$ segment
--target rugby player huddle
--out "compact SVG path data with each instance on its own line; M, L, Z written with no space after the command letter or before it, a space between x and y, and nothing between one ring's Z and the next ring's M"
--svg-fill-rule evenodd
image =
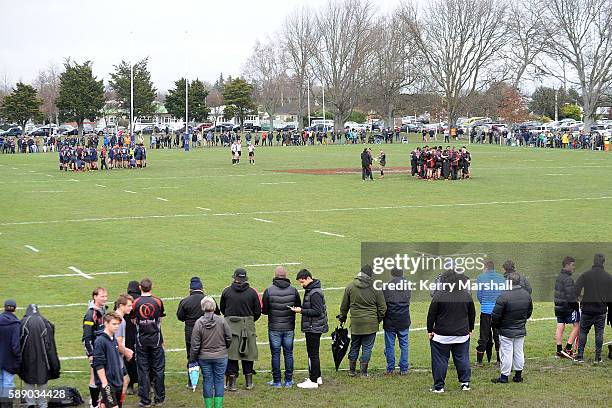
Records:
M447 146L444 150L442 146L434 147L426 146L422 148L418 147L411 152L411 175L422 179L431 180L442 179L449 180L466 179L470 177L470 173L469 169L471 162L471 155L464 145L458 150L454 147Z
M143 144L138 144L133 147L115 145L114 147L109 147L103 146L99 153L100 163L100 169L125 168L137 168L146 167L146 149ZM64 143L59 150L60 170L85 171L94 170L98 170L98 150L94 147L85 147L81 145L73 146Z

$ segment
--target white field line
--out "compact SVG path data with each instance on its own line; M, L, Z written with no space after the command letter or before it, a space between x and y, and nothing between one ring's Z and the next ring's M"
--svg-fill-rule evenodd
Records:
M67 181L75 182L79 182L79 180L75 179L70 179Z
M60 360L83 360L87 358L86 356L71 356L67 357L60 357ZM172 348L170 349L166 349L164 353L185 352L186 348ZM546 318L542 318L530 319L528 320L534 322L541 321L556 320L556 317L548 317ZM415 332L426 331L427 327L420 327L416 328L410 328L408 332ZM293 343L301 343L305 342L306 338L295 338ZM269 342L257 342L257 344L262 346L269 345ZM331 340L331 336L327 336L325 337L321 337L321 340ZM384 331L379 331L375 334L378 336L384 335ZM479 324L475 324L475 326L479 326Z
M129 190L124 190L124 192L132 194L137 194L136 192Z
M42 305L38 305L38 307L43 308L57 308L74 307L78 307L87 306L89 303L70 303L68 304L56 304ZM188 295L183 296L169 297L162 297L161 300L166 301L174 301L181 300ZM323 288L322 291L344 291L346 287L330 287L328 288ZM218 299L222 295L218 294L214 294L212 295L208 295ZM299 292L304 292L304 289L298 289ZM66 276L75 276L74 274L70 274ZM274 264L272 266L276 266L279 264ZM26 309L24 308L18 308L19 309ZM287 263L283 265L288 265Z
M178 187L166 186L162 186L158 187L146 187L142 188L143 190L160 189L178 189Z
M36 171L35 170L31 170L28 172L32 173L36 173Z
M260 222L268 223L272 223L274 222L269 220L258 218L254 218L252 219Z
M301 265L301 263L297 262L280 262L282 263L277 263L259 264L255 264L245 265L245 267L264 267L273 266L286 265L284 266L290 265L288 266L295 265Z
M27 193L66 193L66 191L54 190L44 190L40 191L27 191Z
M14 167L11 168L14 170L18 170L18 168Z
M262 185L273 185L290 184L298 184L295 182L263 182L259 184Z
M345 236L344 235L327 232L323 231L316 230L313 232L329 236L331 236L345 238Z
M170 200L160 197L156 197L156 199L162 201L167 202Z
M80 270L77 268L73 266L68 267L68 268L77 274L82 276L83 277L87 279L94 279L88 275L84 273Z
M546 176L570 176L575 174L565 173L548 173L550 174L546 174Z
M298 214L311 213L344 212L390 210L425 208L479 207L477 206L502 205L533 204L563 202L612 200L612 196L603 196L599 197L583 197L569 198L499 201L463 203L424 204L422 205L413 204L392 206L368 207L321 208L316 208L297 210L270 210L247 212L219 213L211 214L214 216L237 216L246 215L250 216L276 214ZM116 221L137 220L161 218L189 218L206 216L207 214L198 213L196 214L145 215L141 216L109 217L72 219L55 220L33 221L7 222L0 223L0 226L27 225L37 225L63 223L98 222L103 221Z
M50 174L46 174L47 177L54 177L54 176Z
M65 277L82 276L84 275L80 273L77 273L73 274L64 274L42 275L38 275L39 278L46 278ZM126 274L129 272L121 271L118 271L114 272L105 272L91 273L87 274L88 276L101 275L111 275Z
M30 245L26 245L24 246L32 251L37 253L40 252L38 249Z
M103 188L107 188L107 186L106 185L96 184L95 186Z
M206 211L211 211L211 209L202 207L196 207L196 209L198 209Z

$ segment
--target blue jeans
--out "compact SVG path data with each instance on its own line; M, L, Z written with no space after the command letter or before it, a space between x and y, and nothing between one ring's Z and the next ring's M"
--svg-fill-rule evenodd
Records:
M359 351L361 347L361 357L360 362L365 363L369 362L376 337L376 333L371 334L363 335L358 335L352 334L351 339L350 350L348 356L350 361L356 361L359 356Z
M276 331L270 330L268 331L271 354L271 360L273 381L280 384L281 380L280 355L282 346L283 351L285 368L285 382L292 382L294 366L293 351L294 331Z
M400 357L399 364L400 372L407 372L409 367L408 361L409 349L409 330L407 329L397 331L384 331L385 345L385 353L387 364L387 371L394 371L395 367L395 339L397 335L400 351Z
M198 364L200 365L203 377L203 398L224 397L224 379L228 358L226 357L216 359L202 359L198 360Z
M0 372L0 398L8 398L9 392L10 390L15 388L14 379L15 374L12 374L7 371L2 369Z

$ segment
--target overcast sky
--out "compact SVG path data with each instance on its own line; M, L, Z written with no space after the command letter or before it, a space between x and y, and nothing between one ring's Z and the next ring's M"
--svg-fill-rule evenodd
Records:
M148 56L152 79L158 89L165 90L173 86L174 81L184 75L214 82L221 72L226 76L238 76L256 41L265 39L279 30L286 15L304 3L318 8L328 0L84 0L0 0L0 80L32 82L40 71L52 63L61 66L66 56L78 61L93 60L94 74L107 81L114 65L125 59L139 59ZM388 12L401 0L373 0L381 12Z

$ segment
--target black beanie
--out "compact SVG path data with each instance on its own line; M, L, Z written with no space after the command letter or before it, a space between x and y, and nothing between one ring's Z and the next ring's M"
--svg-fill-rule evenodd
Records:
M190 290L201 290L203 289L203 285L200 278L196 276L194 277L192 277L190 283Z
M367 265L362 266L361 271L364 274L370 277L372 276L373 272L372 268L371 266L366 264Z

